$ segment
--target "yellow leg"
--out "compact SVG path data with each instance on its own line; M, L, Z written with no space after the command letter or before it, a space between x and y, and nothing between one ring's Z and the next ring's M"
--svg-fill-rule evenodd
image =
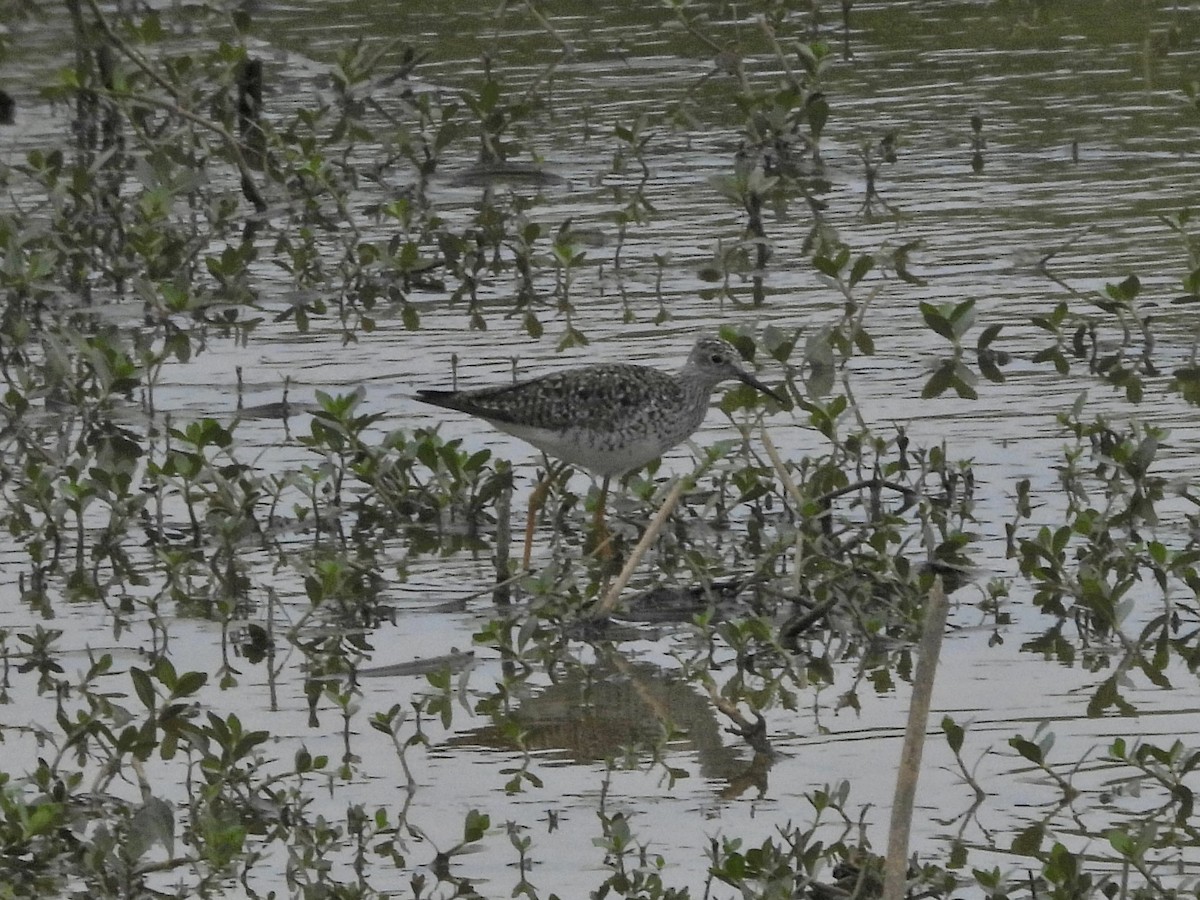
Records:
M537 515L545 501L553 478L549 466L529 498L522 567L526 570L530 569L531 550Z
M559 466L549 465L530 496L528 506L522 567L527 571L530 567L532 544L537 516L543 506L553 481L559 476L565 464ZM601 558L610 560L613 556L611 537L605 523L605 514L610 478L605 476L602 482L593 524L593 539L594 553Z
M596 555L604 559L611 559L613 554L611 537L605 524L605 514L610 478L604 475L601 486L593 526L593 538Z

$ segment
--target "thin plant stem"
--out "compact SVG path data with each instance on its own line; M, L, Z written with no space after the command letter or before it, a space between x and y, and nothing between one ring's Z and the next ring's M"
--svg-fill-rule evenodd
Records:
M669 493L634 549L621 572L602 599L590 613L590 618L603 619L610 615L617 606L622 592L648 549L656 538L685 491L694 483L692 478L680 478Z
M902 900L905 896L908 849L914 803L936 670L948 611L947 599L940 576L935 579L928 598L921 637L918 646L919 657L914 677L913 689L891 816L888 847L884 868L883 900Z

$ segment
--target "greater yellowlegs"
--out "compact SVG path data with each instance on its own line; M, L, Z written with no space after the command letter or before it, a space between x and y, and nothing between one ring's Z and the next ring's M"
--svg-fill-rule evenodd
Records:
M604 508L610 479L652 461L693 434L703 421L716 385L734 378L784 403L782 397L742 367L739 354L732 345L716 337L699 337L683 367L676 375L638 364L598 364L554 373L505 386L459 391L419 390L418 400L481 418L498 429L522 439L548 455L603 477L596 515L596 541L602 542ZM527 524L524 563L528 568L532 536L532 518L539 491L530 499L530 518Z

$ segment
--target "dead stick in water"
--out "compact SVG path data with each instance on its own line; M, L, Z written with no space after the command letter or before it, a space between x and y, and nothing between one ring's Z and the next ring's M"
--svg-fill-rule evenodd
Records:
M940 576L935 579L928 598L921 637L918 649L919 653L891 817L887 855L884 867L883 900L903 900L906 892L907 858L914 803L935 674L947 616L948 604Z
M496 550L493 562L497 581L492 589L493 601L496 605L507 606L511 601L511 584L513 580L508 574L510 556L511 524L511 503L513 491L512 468L507 462L497 466L497 476L502 482L496 497L496 535L495 546Z
M641 539L633 550L622 571L600 602L589 615L590 618L602 619L610 615L617 605L620 595L649 547L654 541L684 492L693 480L688 478L680 478L676 483L651 521Z
M796 504L798 512L804 507L804 500L786 467L771 438L764 423L760 431L760 439L786 491Z

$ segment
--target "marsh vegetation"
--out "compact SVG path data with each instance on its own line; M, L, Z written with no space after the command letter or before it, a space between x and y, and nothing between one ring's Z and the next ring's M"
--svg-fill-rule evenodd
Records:
M128 6L10 3L0 53L15 124L0 126L0 495L0 897L863 897L875 895L922 613L936 581L952 602L914 826L909 897L1174 898L1200 894L1200 826L1194 810L1200 617L1195 405L1200 401L1200 238L1193 216L1200 130L1200 24L1193 10L1164 3L666 1L655 5L512 3ZM721 333L787 404L767 403L745 384L723 392L694 443L627 477L612 503L617 563L584 550L596 489L581 472L557 473L527 573L510 550L542 461L526 446L410 400L417 388L476 385L606 358L676 367L699 331ZM593 613L665 496L686 486L611 618Z

